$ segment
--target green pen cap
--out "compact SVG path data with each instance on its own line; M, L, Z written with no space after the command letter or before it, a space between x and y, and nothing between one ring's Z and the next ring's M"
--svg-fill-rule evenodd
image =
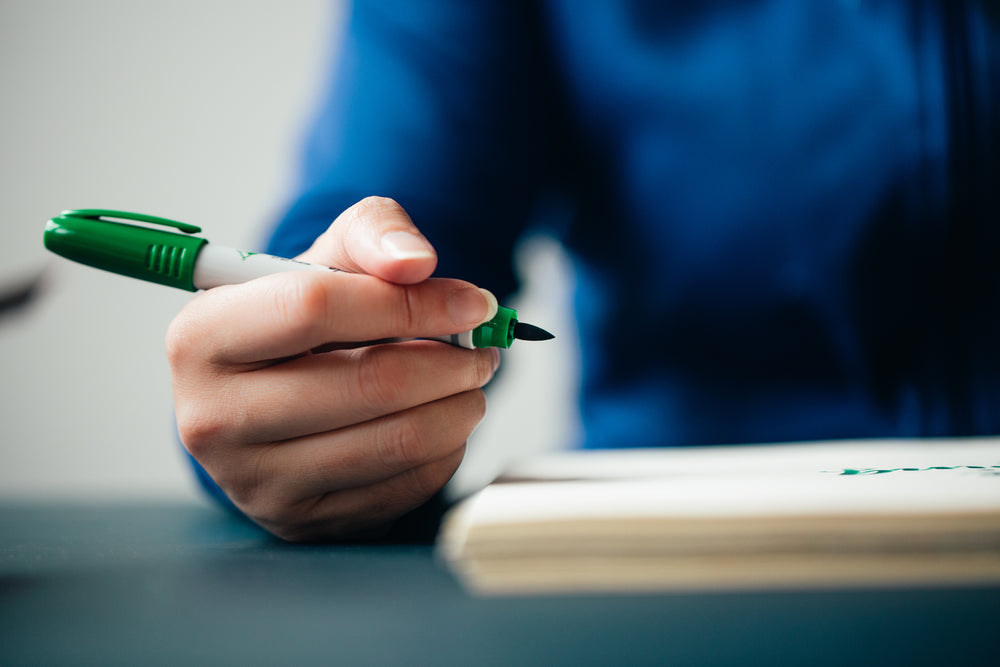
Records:
M199 251L207 242L204 238L187 235L201 231L199 227L158 217L132 213L99 209L65 211L47 222L44 234L44 244L47 249L66 258L97 268L143 280L192 291L198 291L193 282L194 265ZM105 218L131 220L179 229L183 234L147 227L111 221Z
M478 348L495 347L510 348L514 340L514 332L517 321L517 315L516 310L500 306L495 316L487 322L478 326L472 333L472 341L474 346Z

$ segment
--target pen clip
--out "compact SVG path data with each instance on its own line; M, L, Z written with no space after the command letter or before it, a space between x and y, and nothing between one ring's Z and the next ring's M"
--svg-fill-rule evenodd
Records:
M186 234L198 233L202 231L200 227L182 222L170 220L165 218L138 213L103 209L79 209L77 210L66 210L61 213L59 217L69 217L89 219L97 221L110 221L107 219L114 219L141 222L174 228Z
M207 244L207 240L193 233L201 231L199 227L149 215L102 209L80 209L65 211L47 222L43 238L45 247L54 253L89 266L140 279L196 292L193 279L194 265L201 248Z

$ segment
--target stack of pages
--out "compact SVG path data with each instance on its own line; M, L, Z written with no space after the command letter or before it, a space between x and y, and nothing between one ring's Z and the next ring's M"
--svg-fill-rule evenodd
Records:
M854 441L753 446L559 452L515 466L491 485L460 503L445 519L439 543L439 553L472 591L489 594L690 590L715 590L1000 583L1000 439L964 439L960 440Z

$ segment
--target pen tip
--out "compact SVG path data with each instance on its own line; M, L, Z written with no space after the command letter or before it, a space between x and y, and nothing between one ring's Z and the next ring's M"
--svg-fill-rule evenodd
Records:
M519 340L538 341L553 339L555 336L549 332L536 326L521 322L516 322L514 329L514 337Z

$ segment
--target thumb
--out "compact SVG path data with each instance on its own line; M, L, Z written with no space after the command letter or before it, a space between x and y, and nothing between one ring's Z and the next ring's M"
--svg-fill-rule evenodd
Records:
M371 275L396 284L415 284L427 279L436 268L437 256L432 245L418 230L404 209L392 199L380 197L368 197L355 204L342 213L299 259L308 262L322 264L350 272Z

